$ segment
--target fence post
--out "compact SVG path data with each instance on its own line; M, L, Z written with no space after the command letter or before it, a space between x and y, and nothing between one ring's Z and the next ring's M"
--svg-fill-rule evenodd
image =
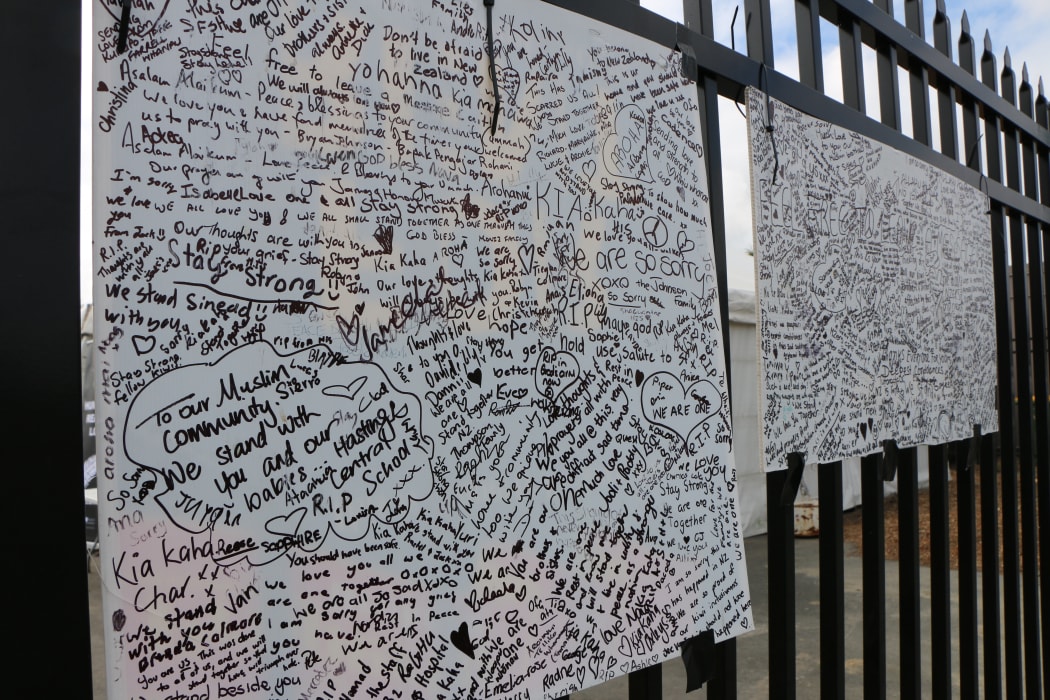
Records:
M1042 416L1045 426L1047 367L1045 361L1045 331L1042 276L1041 246L1038 221L1022 222L1026 234L1023 242L1027 253L1023 276L1028 285L1029 324L1031 344L1025 343L1027 358L1030 352L1031 370L1031 392L1025 392L1023 403L1028 412L1028 421L1018 421L1028 429L1030 456L1026 472L1022 473L1026 489L1031 488L1024 503L1028 510L1025 521L1026 547L1025 562L1035 561L1039 545L1036 503L1038 476L1046 473L1048 435L1044 430L1033 430ZM1027 626L1031 628L1036 641L1046 645L1048 626L1048 582L1039 578L1037 567L1027 566L1025 577L1031 576L1032 594L1039 603L1038 628L1034 616L1029 615ZM1038 201L1039 194L1036 179L1035 147L1032 138L1020 135L1022 182L1025 196ZM1018 93L1019 108L1027 117L1033 118L1033 92L1026 63L1022 68L1022 78ZM1041 672L1044 689L1050 682L1047 673L1049 661L1041 653L1042 665L1032 672ZM1033 529L1031 536L1026 535L1030 520ZM1035 444L1030 444L1034 436Z
M1031 223L1028 230L1029 250L1034 261L1041 266L1041 270L1032 267L1030 279L1032 284L1034 353L1036 372L1035 403L1038 462L1038 492L1039 500L1041 581L1042 591L1042 630L1044 651L1050 643L1050 435L1050 379L1048 375L1047 312L1047 276L1050 272L1050 267L1047 263L1047 241L1050 225ZM1046 147L1038 146L1037 151L1038 190L1025 188L1027 196L1040 199L1043 204L1050 204L1050 156ZM1035 103L1034 118L1043 128L1048 128L1047 101L1043 91L1043 83L1040 77L1038 96ZM1044 689L1050 687L1050 658L1044 653L1043 664ZM1033 117L1029 91L1029 100L1021 109ZM1038 299L1039 312L1034 311Z
M931 649L933 676L932 693L934 700L950 698L952 684L951 661L951 587L950 582L949 489L948 448L943 444L930 448L931 584ZM956 107L955 87L942 75L936 78L938 97L937 105L941 152L958 161ZM945 11L944 0L937 0L933 28L934 49L948 58L952 58L950 21ZM963 574L960 563L960 579Z
M1015 388L1019 458L1021 545L1021 561L1027 564L1037 561L1034 458L1032 447L1032 386L1030 374L1030 346L1027 279L1027 261L1023 221L1020 213L1012 210L1009 214L1013 316ZM1024 665L1026 693L1029 698L1041 698L1041 684L1039 591L1036 568L1028 564L1021 572L1024 618L1023 632L1025 661ZM1016 128L1008 123L1004 129L1005 160L1008 186L1015 191L1021 191L1021 169L1019 159L1019 134ZM1009 49L1005 51L1001 83L1002 96L1012 105L1017 106L1016 75L1012 68Z
M769 472L766 476L767 492L767 533L769 630L769 691L771 700L794 700L796 693L796 650L794 505L804 466L804 454L793 453L788 456L788 469Z
M727 387L732 397L732 381L730 369L730 342L724 208L724 197L718 102L718 87L715 74L701 66L697 78L697 85L704 156L707 172L710 207L710 221L720 306ZM714 676L708 683L708 699L713 700L734 700L737 696L736 674L737 670L736 639L729 639L715 645L713 662ZM683 0L683 21L686 27L703 36L714 39L712 1L708 0Z
M991 206L991 229L996 307L1000 437L1000 468L1002 515L1003 610L1005 655L1004 671L1007 697L1020 697L1022 692L1021 623L1018 540L1016 461L1014 446L1013 391L1011 326L1007 271L1004 208L994 201ZM992 112L985 112L986 133L985 140L988 178L1003 182L999 116ZM990 36L986 31L981 62L981 78L986 87L998 94L998 74Z
M863 671L864 700L884 700L886 696L886 615L884 485L883 454L874 454L862 458L861 467L862 491L862 543Z

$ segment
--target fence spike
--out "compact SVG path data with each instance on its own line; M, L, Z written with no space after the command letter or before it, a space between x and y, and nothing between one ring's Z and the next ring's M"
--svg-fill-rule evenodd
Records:
M1022 76L1021 81L1022 85L1030 85L1029 74L1027 64L1027 62L1023 62L1022 67Z
M965 9L962 14L961 21L961 34L968 36L971 34L970 25L967 13Z
M989 30L986 29L984 40L984 49L985 53L989 54L993 54L993 47L991 38Z
M1039 97L1045 99L1044 86L1043 82L1043 78L1040 76L1038 83L1038 89Z
M1003 69L1004 71L1008 70L1012 71L1012 65L1010 52L1007 46L1004 51L1004 65Z
M947 14L946 12L946 8L944 0L936 0L936 12L943 15Z

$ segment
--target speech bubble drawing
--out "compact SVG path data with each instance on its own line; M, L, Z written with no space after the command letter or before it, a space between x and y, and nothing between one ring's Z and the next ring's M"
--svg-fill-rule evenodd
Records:
M615 118L613 131L606 139L603 145L603 159L606 169L611 173L622 178L637 180L648 183L654 183L649 164L648 127L645 113L639 106L631 104L621 108Z
M697 428L720 411L722 404L721 395L713 383L707 380L700 380L685 388L675 375L662 371L653 374L646 378L641 387L642 414L649 422L672 431L688 446L690 437Z
M398 390L380 366L369 362L338 363L330 349L320 346L285 355L261 341L234 350L212 363L181 367L154 380L137 395L128 409L123 445L128 458L139 466L137 499L154 498L178 527L194 534L210 530L215 559L228 565L244 559L258 566L294 550L316 551L330 532L347 541L365 538L374 520L392 525L410 517L413 503L427 499L433 490L433 440L422 433L422 404L416 395Z
M580 368L577 359L570 353L556 350L549 346L545 346L539 353L534 375L534 382L538 391L549 400L553 401L559 398L579 378Z

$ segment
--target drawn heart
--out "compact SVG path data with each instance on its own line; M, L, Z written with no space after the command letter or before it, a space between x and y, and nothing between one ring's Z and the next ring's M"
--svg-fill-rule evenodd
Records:
M102 92L110 91L106 83L102 81L99 81L97 89L97 91Z
M551 346L545 346L539 354L535 374L535 386L539 392L550 400L556 400L578 379L580 372L579 362L572 354L562 351L555 351Z
M359 377L347 385L334 385L323 388L322 393L327 396L335 398L346 398L352 401L364 386L367 381L367 377Z
M474 76L473 76L472 80L475 87L479 87L485 78L479 74Z
M355 313L359 316L364 313L363 312L365 307L365 304L366 303L362 302L355 305Z
M114 631L119 632L124 628L127 620L126 614L123 609L119 609L112 614L112 623Z
M530 636L534 638L538 637L539 633L538 624L534 623L527 627L527 631Z
M643 382L645 377L644 373L640 370L636 370L635 375L635 379L636 387L640 387Z
M135 335L131 337L133 345L138 355L146 354L152 351L155 347L157 342L155 336L145 336Z
M522 244L518 249L518 258L521 263L525 273L530 275L534 264L535 244Z
M591 160L587 160L582 166L583 172L587 177L589 182L594 176L596 172L596 165L595 161Z
M267 521L264 527L266 531L272 534L293 537L297 534L299 529L306 514L306 508L300 508L285 516L277 516Z
M696 245L694 240L689 236L688 232L684 230L679 230L677 237L678 252L683 254L695 250Z
M451 257L453 261L457 266L462 267L464 258L462 253L453 253Z
M686 445L695 429L709 418L717 414L721 408L721 396L714 384L707 380L700 380L685 388L676 376L667 372L658 372L649 376L645 381L641 390L642 411L645 418L651 423L670 430L680 437Z
M468 380L480 387L482 383L482 373L480 368L470 371L467 375Z
M504 94L503 96L509 104L516 105L516 99L519 91L521 80L520 75L516 69L512 67L505 68L498 65L496 67L497 83L501 88Z
M629 105L622 108L617 114L614 125L614 131L606 139L603 146L603 160L605 167L611 174L627 179L638 180L649 183L654 182L649 165L648 140L648 130L646 116L642 109L636 105Z
M475 659L474 651L474 647L470 638L467 622L463 621L457 630L453 630L450 634L450 642L458 649L472 659Z

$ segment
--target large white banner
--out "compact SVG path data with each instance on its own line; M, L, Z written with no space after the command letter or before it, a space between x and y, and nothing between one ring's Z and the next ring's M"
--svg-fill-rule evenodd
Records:
M498 117L481 0L294 3L282 1L133 2L127 53L117 52L119 4L111 0L96 5L94 45L95 238L102 542L110 698L330 697L457 698L557 696L675 656L682 641L707 629L723 640L752 625L735 496L730 425L695 86L681 77L678 56L652 43L539 2L497 2L492 22Z
M877 451L884 440L896 440L899 446L937 444L971 437L975 423L986 432L997 432L995 326L988 198L978 190L936 168L875 141L801 113L752 89L748 94L759 328L762 434L766 469L784 469L788 453L803 452L808 463L824 463Z

